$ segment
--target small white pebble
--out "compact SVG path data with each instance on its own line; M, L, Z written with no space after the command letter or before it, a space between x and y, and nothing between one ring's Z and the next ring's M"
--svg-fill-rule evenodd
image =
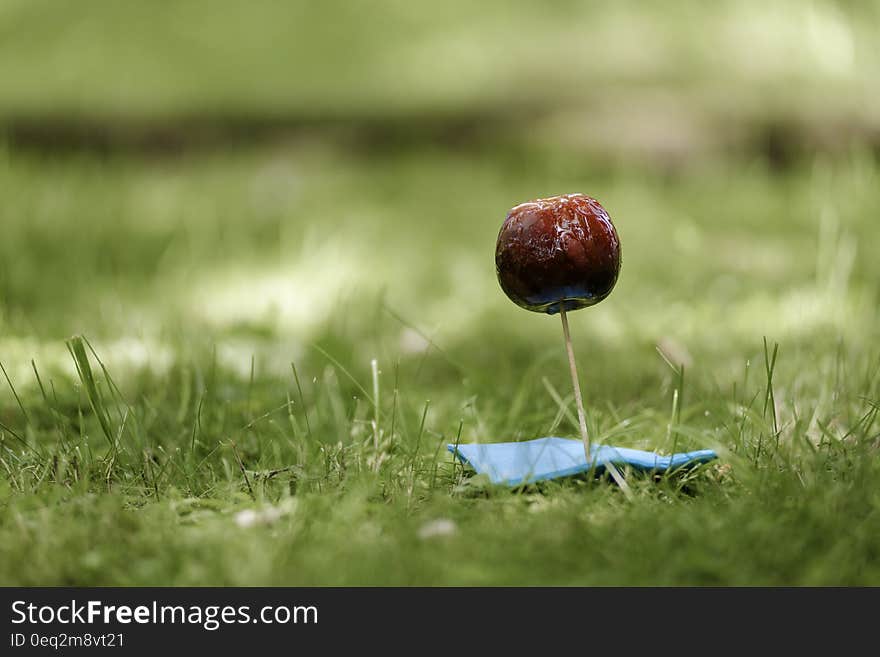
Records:
M267 506L261 509L247 509L237 512L234 517L234 521L239 527L248 528L258 525L271 525L277 522L285 516L293 512L295 508L295 504L293 500L288 499L283 501L277 506Z
M434 538L454 535L457 531L457 526L455 522L450 519L440 518L425 523L419 530L418 537L423 540L428 540Z
M259 513L252 509L246 509L235 514L234 518L237 525L243 528L249 528L257 524L260 519Z

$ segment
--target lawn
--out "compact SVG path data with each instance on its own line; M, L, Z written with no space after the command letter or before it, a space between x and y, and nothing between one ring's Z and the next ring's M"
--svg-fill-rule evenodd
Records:
M338 87L316 72L284 87L284 70L259 38L272 16L236 27L235 14L192 29L194 18L169 14L125 47L108 35L102 48L122 50L113 62L86 48L80 61L41 69L66 51L51 38L59 29L30 3L8 3L0 27L19 36L0 44L0 53L20 53L17 70L0 55L8 92L0 108L0 227L0 585L880 585L880 240L880 164L871 133L864 29L830 5L816 4L820 25L853 25L854 53L848 75L814 70L804 58L764 79L745 64L722 69L743 99L731 110L718 106L710 48L698 34L672 49L661 38L655 68L615 50L607 61L666 83L675 102L656 105L644 79L584 66L563 83L595 80L612 97L597 128L574 94L549 113L532 114L545 87L521 97L515 87L547 71L493 58L505 31L532 22L549 44L568 10L507 17L491 38L479 39L453 14L387 24L388 35L353 42L351 59L322 60L341 76ZM620 233L624 268L608 300L569 316L593 440L663 452L712 447L721 458L693 471L655 478L629 472L630 500L610 480L581 478L510 489L491 485L452 460L446 444L579 436L559 318L529 313L511 304L497 285L493 256L497 232L509 207L531 198L574 191L592 194L606 206ZM136 12L94 2L102 17L66 34L75 43L139 18ZM240 69L223 76L221 41L236 33L244 67L266 68L251 89ZM462 79L428 58L432 42L475 64ZM723 10L689 10L719 34L740 25ZM610 34L631 16L656 24L631 7L595 25ZM154 49L188 65L173 75L143 54ZM676 127L674 148L642 124L656 107L663 136ZM121 71L140 71L143 88L126 92ZM418 86L417 66L433 68L435 86ZM818 100L829 79L841 93L824 107ZM762 100L781 79L796 92ZM579 57L577 46L561 47L549 59ZM409 72L401 79L387 73L392 59ZM337 29L353 29L360 18L344 14ZM209 137L192 138L193 125L209 125ZM299 40L286 54L315 52ZM171 138L153 149L156 130Z

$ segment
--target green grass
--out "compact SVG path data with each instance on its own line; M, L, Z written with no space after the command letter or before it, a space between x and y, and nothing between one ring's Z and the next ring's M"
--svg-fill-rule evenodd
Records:
M817 157L780 171L759 160L721 160L676 172L596 161L574 150L523 143L460 150L418 147L359 154L328 144L291 143L269 148L161 159L0 152L0 360L8 377L0 391L0 583L36 585L293 584L880 584L880 459L878 315L880 170L874 156L855 150L840 158ZM591 430L598 440L663 451L710 447L722 454L715 464L655 481L632 475L633 501L607 481L573 480L511 491L490 486L451 461L445 443L578 435L559 321L515 308L497 287L491 254L506 209L526 198L575 190L592 193L608 208L620 231L625 260L618 288L601 306L571 315ZM423 538L424 527L439 518L454 521L453 534Z

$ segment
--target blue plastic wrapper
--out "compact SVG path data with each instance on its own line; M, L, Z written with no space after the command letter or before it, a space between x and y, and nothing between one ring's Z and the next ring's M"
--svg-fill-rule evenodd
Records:
M659 472L688 468L718 458L713 450L702 450L663 456L653 452L603 445L592 445L591 450L592 462L587 462L582 441L555 437L548 437L521 442L448 445L448 450L480 474L486 474L493 483L513 486L575 475L587 472L592 468L597 473L603 472L606 463L610 462L619 467L628 466L635 470Z

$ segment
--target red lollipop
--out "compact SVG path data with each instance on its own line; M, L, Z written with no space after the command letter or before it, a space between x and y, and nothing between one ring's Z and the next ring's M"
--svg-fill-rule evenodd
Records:
M578 410L580 429L588 463L591 459L589 439L566 312L597 304L609 295L617 280L621 264L620 242L615 228L608 214L598 201L583 194L569 194L526 202L511 209L499 233L495 256L497 276L502 289L513 302L528 310L551 314L560 313ZM616 469L609 463L609 470L626 491L626 486Z
M571 194L532 201L518 205L509 212L499 234L496 249L496 270L501 287L513 302L528 310L553 314L562 310L573 310L593 305L604 299L615 285L621 264L620 242L616 231L606 211L594 198L581 194Z

